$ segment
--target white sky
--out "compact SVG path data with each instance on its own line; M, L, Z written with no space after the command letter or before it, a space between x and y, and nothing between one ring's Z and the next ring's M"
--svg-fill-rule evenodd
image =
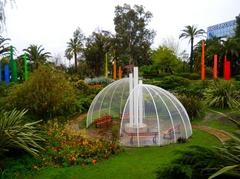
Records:
M178 39L180 33L184 26L194 24L205 30L209 26L213 25L234 19L240 12L240 0L127 0L129 1L123 0L14 0L17 2L12 9L8 3L6 10L6 23L7 31L2 34L5 37L9 37L13 46L15 46L21 54L22 49L26 48L31 44L43 45L46 50L51 52L54 57L57 54L64 55L64 51L66 47L66 43L72 36L73 32L78 26L81 28L85 35L89 35L98 28L111 31L114 34L114 24L113 22L115 6L127 3L132 5L136 4L143 5L145 9L153 13L153 17L149 27L155 30L157 34L155 38L153 47L159 46L164 38L173 37ZM181 40L181 49L189 50L188 40Z

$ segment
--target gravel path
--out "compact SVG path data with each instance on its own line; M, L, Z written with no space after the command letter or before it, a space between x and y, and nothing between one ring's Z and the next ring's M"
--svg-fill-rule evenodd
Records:
M230 135L228 132L214 128L208 127L209 126L197 125L192 125L193 128L202 130L203 131L208 132L210 134L215 136L216 137L223 143L231 139L232 139L231 133Z

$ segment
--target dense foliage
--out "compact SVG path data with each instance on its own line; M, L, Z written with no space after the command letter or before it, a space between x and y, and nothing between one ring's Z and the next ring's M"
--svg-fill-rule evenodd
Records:
M8 112L4 111L0 111L0 156L5 152L15 149L20 149L36 155L39 151L39 149L43 149L42 148L39 143L44 141L44 140L41 133L39 129L36 125L40 121L29 123L27 123L24 118L24 114L28 111L25 110L21 111L14 110Z
M12 108L23 109L23 108L28 109L31 114L41 117L45 118L66 113L69 111L74 110L75 105L74 104L75 97L74 90L71 84L67 81L62 73L50 67L46 66L41 66L32 74L30 79L22 84L16 85L10 90L9 95L6 100L8 108Z
M187 111L188 114L191 120L192 119L195 117L201 116L200 115L203 111L203 105L201 101L201 98L200 98L196 96L194 96L190 94L180 94L182 95L177 95L177 97L183 105Z
M234 85L231 81L229 81L217 80L219 81L215 81L212 85L211 83L204 94L206 102L209 106L220 108L234 108L238 106L239 106L239 102L237 101L238 95Z

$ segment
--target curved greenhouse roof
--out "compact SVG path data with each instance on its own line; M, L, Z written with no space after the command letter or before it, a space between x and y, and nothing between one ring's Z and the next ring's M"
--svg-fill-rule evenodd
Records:
M138 73L137 68L134 68L134 75L130 73L129 78L121 79L110 84L101 91L94 99L89 109L87 117L87 128L92 123L100 119L110 119L106 117L121 119L120 130L120 141L122 145L129 146L138 146L136 147L151 145L165 145L170 143L174 143L180 138L188 139L192 134L192 129L188 115L184 107L176 97L167 91L159 87L151 85L143 84L141 80L138 80Z
M87 116L87 127L97 119L103 116L109 115L115 118L120 116L118 115L122 113L122 112L127 99L129 95L129 78L124 78L122 79L114 82L105 87L102 91L100 91L91 104Z
M170 93L163 89L152 85L140 84L133 89L127 100L124 108L121 122L120 133L120 140L123 145L130 146L162 145L176 142L178 138L184 138L186 139L192 135L192 130L188 115L185 109L178 99ZM131 98L133 99L135 94L137 97L136 106L134 106L131 103ZM133 113L131 115L131 105L133 106ZM135 116L132 115L137 114Z

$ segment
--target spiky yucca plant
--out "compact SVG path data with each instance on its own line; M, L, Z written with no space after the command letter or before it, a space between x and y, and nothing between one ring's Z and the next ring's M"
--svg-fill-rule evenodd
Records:
M25 110L20 111L13 109L15 110L13 110L9 112L4 111L0 111L0 155L7 151L8 151L15 148L22 149L32 154L37 154L39 149L43 149L42 148L39 144L39 142L43 142L44 140L41 135L40 131L37 129L36 124L40 122L41 121L38 121L30 123L26 123L23 119L23 117L27 111Z
M209 87L205 92L204 94L206 102L209 106L215 107L223 109L224 108L234 108L240 105L236 99L237 98L238 98L235 87L231 81L216 80L212 85L209 86Z

